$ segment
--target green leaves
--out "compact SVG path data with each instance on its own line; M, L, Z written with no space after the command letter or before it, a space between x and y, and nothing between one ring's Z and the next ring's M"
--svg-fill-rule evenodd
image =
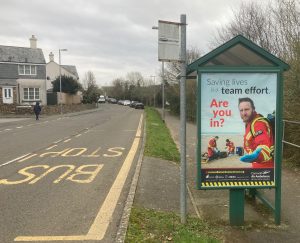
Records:
M62 92L71 94L75 94L79 91L82 90L82 87L80 83L72 77L70 76L62 75L61 78L61 86ZM58 77L52 82L53 86L53 92L60 92L60 77Z

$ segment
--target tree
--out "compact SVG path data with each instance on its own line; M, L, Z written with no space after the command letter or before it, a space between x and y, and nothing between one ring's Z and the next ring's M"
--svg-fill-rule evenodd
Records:
M177 76L180 72L180 63L178 62L168 62L166 63L165 72L165 79L168 81L177 81ZM196 47L192 47L186 51L186 61L187 65L188 65L199 58L200 58L202 52ZM162 73L160 75L162 78Z
M179 114L180 110L179 84L178 86L179 81L177 77L180 72L180 62L172 62L167 64L165 70L165 79L167 84L171 84L165 86L166 99L170 104L170 109L173 114ZM188 120L195 120L196 114L196 101L197 97L196 90L196 82L193 80L188 80L186 87L186 93L187 97L186 102L188 108L187 117ZM193 47L189 49L188 48L186 57L187 61L187 65L195 61L200 57L202 52L196 47Z
M98 86L97 86L95 77L92 71L87 71L89 72L85 73L85 77L83 80L84 91L83 92L83 103L94 103L98 101L98 99L102 92L101 91Z
M82 90L82 87L80 83L72 77L70 76L62 75L61 78L61 89L63 93L75 94L79 91ZM52 80L53 88L53 92L60 92L60 77L57 77L53 82Z

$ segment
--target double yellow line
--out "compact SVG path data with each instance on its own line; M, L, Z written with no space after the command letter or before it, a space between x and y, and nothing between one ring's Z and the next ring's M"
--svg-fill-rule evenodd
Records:
M89 240L102 240L110 223L112 216L125 183L127 177L131 167L140 142L142 131L143 117L143 113L140 118L139 123L133 143L119 172L113 184L102 205L100 205L100 209L91 227L86 235L62 236L19 236L14 239L16 241L75 241L82 240L80 241Z

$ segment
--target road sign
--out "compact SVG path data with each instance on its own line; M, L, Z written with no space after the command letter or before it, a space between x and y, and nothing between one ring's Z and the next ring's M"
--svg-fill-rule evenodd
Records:
M179 61L180 59L180 23L165 21L159 20L158 29L158 60L161 61Z

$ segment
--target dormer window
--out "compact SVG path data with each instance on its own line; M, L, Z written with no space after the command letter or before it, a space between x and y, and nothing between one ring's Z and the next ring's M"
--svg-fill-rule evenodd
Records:
M19 75L36 75L36 66L34 65L19 65Z

